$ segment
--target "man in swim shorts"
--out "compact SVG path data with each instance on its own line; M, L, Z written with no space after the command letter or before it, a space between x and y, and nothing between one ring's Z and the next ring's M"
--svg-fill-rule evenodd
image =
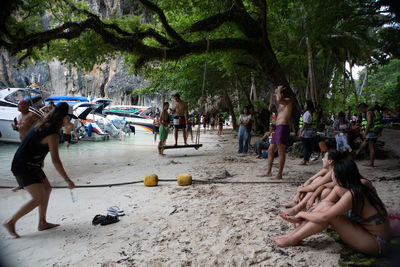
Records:
M188 103L182 100L180 97L179 93L174 94L174 99L176 102L174 109L171 110L174 114L174 121L173 119L174 125L175 146L177 146L178 134L179 129L182 129L183 136L184 140L184 144L187 145L186 125L188 118Z
M283 86L279 86L275 90L275 94L277 102L279 105L277 120L277 124L275 133L272 138L268 151L268 163L267 172L260 175L260 177L264 176L268 177L272 177L271 171L274 158L274 152L278 149L279 159L279 166L278 173L272 179L282 179L283 168L285 163L286 153L286 146L289 139L290 132L289 123L290 118L292 111L292 106L293 100L286 95L286 90Z
M164 156L163 149L162 147L166 145L166 141L168 137L169 119L168 108L169 110L169 103L167 102L166 101L163 105L163 109L160 116L160 122L159 120L160 125L159 127L160 141L158 145L158 151L159 155Z

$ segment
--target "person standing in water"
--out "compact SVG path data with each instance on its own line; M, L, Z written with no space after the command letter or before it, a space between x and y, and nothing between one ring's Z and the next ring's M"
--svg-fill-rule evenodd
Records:
M34 123L40 119L41 117L33 112L29 111L29 108L30 104L28 100L23 99L19 101L18 105L18 109L21 113L18 118L14 118L14 123L10 125L12 126L13 130L18 131L20 135L20 140L22 140L25 136Z
M159 133L160 121L160 115L161 114L157 113L156 114L153 121L153 126L154 126L153 130L154 138L154 142L156 142L158 133Z
M35 126L31 128L22 141L14 157L11 170L16 178L19 186L25 188L33 198L26 203L10 218L3 224L10 234L16 238L20 236L16 233L15 226L16 222L22 217L37 207L39 210L39 219L38 230L41 231L59 226L60 225L47 222L46 217L49 198L51 191L51 186L46 176L41 167L43 161L49 152L50 152L54 166L58 172L63 178L68 185L69 190L75 187L74 182L69 178L60 159L58 151L59 139L59 132L65 121L65 117L73 115L68 113L69 109L68 103L62 102L57 105L54 110L49 113L44 119L38 122Z
M73 123L71 123L71 118L77 119L78 118L74 115L73 115L71 111L70 115L64 117L64 123L62 128L63 134L63 138L66 149L67 147L68 149L72 139L72 133L74 136L77 143L79 140L75 127Z
M274 152L278 149L279 161L279 166L278 173L272 178L277 179L282 179L282 175L285 162L286 154L286 146L289 139L290 132L289 123L290 117L292 112L293 100L287 96L285 87L279 86L275 90L275 94L277 102L279 106L276 124L277 124L275 133L272 138L268 151L268 165L266 173L258 175L260 177L266 176L267 177L272 177L271 171L274 158Z

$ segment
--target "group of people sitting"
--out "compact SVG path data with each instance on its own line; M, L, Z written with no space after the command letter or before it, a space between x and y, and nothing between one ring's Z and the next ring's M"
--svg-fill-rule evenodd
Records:
M284 205L287 209L281 212L280 217L294 224L294 229L287 234L275 237L272 242L281 247L294 246L307 237L321 232L331 225L339 235L343 241L356 250L366 254L378 256L384 255L388 250L391 237L388 213L371 182L363 177L359 172L357 165L351 160L345 158L343 154L336 150L330 150L323 156L323 168L298 188L293 200Z

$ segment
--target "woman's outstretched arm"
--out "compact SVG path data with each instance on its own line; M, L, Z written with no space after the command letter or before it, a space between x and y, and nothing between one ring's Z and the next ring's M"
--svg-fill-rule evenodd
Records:
M53 134L47 137L46 137L53 164L56 169L68 184L68 188L73 189L75 186L74 182L70 180L63 166L59 156L58 149L59 135L57 134Z

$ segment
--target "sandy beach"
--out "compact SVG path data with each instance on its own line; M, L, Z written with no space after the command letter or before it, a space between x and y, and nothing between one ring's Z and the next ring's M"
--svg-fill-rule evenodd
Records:
M175 182L159 182L158 187L146 187L141 183L121 186L86 188L77 188L78 202L73 204L68 189L53 189L48 210L48 221L60 223L60 227L41 232L37 231L37 210L28 214L17 223L17 231L22 237L18 239L11 238L2 226L0 232L2 257L5 266L248 266L338 266L340 245L324 233L318 234L304 240L298 246L287 248L277 248L270 241L271 237L287 232L293 226L277 216L283 204L291 199L297 187L321 168L322 164L321 158L307 166L298 166L300 159L288 157L283 175L284 179L278 181L255 177L266 169L266 159L256 159L256 155L252 152L245 155L237 153L237 134L228 129L220 138L215 131L200 135L203 148L166 150L167 157L158 157L152 134L142 142L127 148L123 142L114 142L108 154L89 156L79 149L79 144L71 146L70 150L61 149L61 159L67 159L64 165L68 173L77 185L89 185L141 181L144 175L154 173L164 180L175 179L180 173L190 173L195 181L191 186L181 187ZM399 196L400 192L400 163L398 159L377 160L375 169L359 166L361 174L372 181L388 210L400 212ZM24 191L14 193L7 189L0 189L2 208L0 212L1 222L11 216L28 197ZM96 214L106 214L107 207L115 205L124 210L126 215L120 218L120 222L105 226L94 226L91 221ZM53 185L65 185L53 167L48 156L45 165L45 171ZM220 175L226 170L231 175L225 178ZM133 153L141 144L143 149L138 153ZM272 171L276 172L277 160ZM172 145L172 134L168 140ZM253 136L252 143L258 138Z

